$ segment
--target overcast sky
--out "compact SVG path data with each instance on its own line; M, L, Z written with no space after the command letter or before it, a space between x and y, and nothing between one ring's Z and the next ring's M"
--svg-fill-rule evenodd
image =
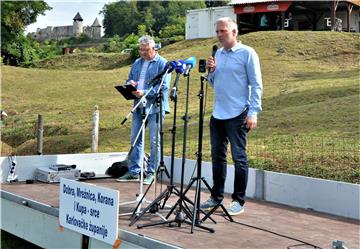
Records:
M97 17L101 25L102 25L103 16L99 14L105 4L110 2L114 2L116 0L46 0L46 2L53 8L49 11L45 11L45 15L39 15L37 18L37 22L30 25L26 28L26 33L31 32L35 32L37 28L45 28L48 26L67 26L73 24L73 19L78 11L83 19L83 26L91 26Z

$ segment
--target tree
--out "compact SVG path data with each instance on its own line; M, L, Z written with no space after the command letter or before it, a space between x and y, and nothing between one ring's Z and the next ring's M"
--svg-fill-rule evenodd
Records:
M116 2L105 4L101 12L100 13L104 15L103 24L104 29L105 37L111 37L117 34L121 36L132 33L133 31L137 29L138 24L140 24L139 19L140 19L140 15L137 9L136 2L134 1L126 2L128 1L119 1L121 2Z
M24 36L24 31L27 25L35 22L38 15L43 14L52 8L48 4L43 1L1 1L1 55L3 58L4 63L12 65L27 64L39 58L39 52L35 43L29 38Z
M146 31L153 36L158 36L160 31L165 27L173 25L178 26L180 20L186 16L186 10L204 8L206 7L204 1L135 1L124 1L106 4L104 6L101 12L104 16L103 24L105 32L105 36L110 37L116 34L123 36L129 35L131 33L136 30L139 25L144 24L146 27ZM176 33L177 33L179 29L178 27Z
M227 0L225 1L218 1L210 0L206 0L205 3L207 8L212 7L216 7L228 5L226 4L230 1Z
M7 45L16 39L21 34L25 31L26 26L32 23L36 22L36 17L40 14L44 15L45 11L52 9L49 5L43 1L1 1L1 35L2 43L1 48L5 49Z

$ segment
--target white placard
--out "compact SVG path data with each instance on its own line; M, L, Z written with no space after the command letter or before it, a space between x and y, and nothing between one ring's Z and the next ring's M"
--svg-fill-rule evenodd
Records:
M64 227L104 242L113 245L118 236L119 191L63 178L60 178L60 200L59 215L60 225Z

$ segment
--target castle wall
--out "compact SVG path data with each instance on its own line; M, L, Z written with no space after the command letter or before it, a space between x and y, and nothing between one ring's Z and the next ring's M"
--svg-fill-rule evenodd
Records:
M35 39L41 41L46 39L50 39L59 40L73 37L77 37L83 33L90 37L91 38L101 38L101 26L83 26L82 21L75 21L74 20L73 25L65 26L49 26L43 29L38 28L36 32L29 33L29 37L30 36Z
M40 30L39 27L35 33L30 33L30 36L37 40L53 39L58 40L66 38L69 38L73 36L73 26L57 26L55 27L49 26Z
M91 38L96 38L94 39L101 38L101 27L97 27L88 26L84 27L84 33Z

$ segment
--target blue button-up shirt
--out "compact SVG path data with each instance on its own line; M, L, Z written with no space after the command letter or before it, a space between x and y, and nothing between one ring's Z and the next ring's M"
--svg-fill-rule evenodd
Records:
M151 87L154 82L151 82L152 79L164 70L166 66L167 60L158 54L156 54L154 58L150 61L145 75L144 86L144 94L148 94L146 98L147 102L146 107L148 112L150 106L154 103L154 104L152 109L150 110L150 114L155 113L159 111L159 107L154 102L155 100L158 89L160 84L157 84L152 90ZM143 58L139 58L133 63L132 67L128 76L128 81L132 80L138 82L140 78L141 71L144 60ZM168 99L168 90L170 86L171 74L167 74L169 75L164 76L164 81L162 90L163 94L162 103L163 111L170 112L170 109ZM134 106L138 103L139 99L135 99ZM142 108L138 108L137 111L141 111Z
M234 47L227 51L223 48L219 49L215 54L216 68L214 72L210 73L208 78L209 82L214 88L214 107L213 114L214 118L223 120L233 118L239 115L247 108L249 107L248 116L255 117L261 111L262 79L259 59L255 50L248 46L238 43Z

